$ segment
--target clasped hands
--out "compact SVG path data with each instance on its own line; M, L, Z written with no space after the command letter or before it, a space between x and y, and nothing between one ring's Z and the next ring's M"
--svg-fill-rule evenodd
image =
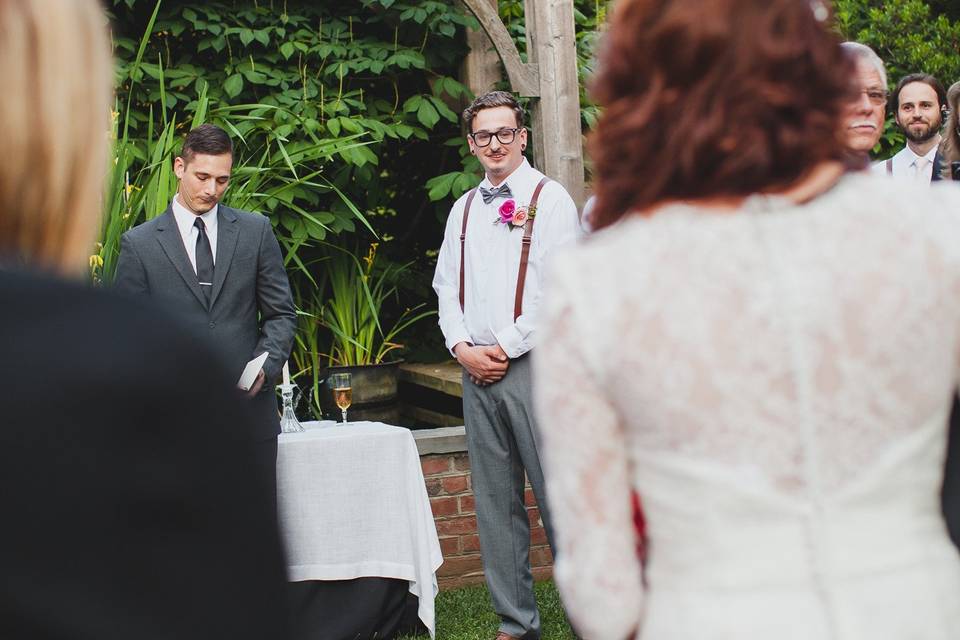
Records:
M509 366L509 358L499 345L479 346L473 346L466 342L460 342L455 346L453 351L459 363L466 371L473 383L482 386L487 386L501 380L505 375Z

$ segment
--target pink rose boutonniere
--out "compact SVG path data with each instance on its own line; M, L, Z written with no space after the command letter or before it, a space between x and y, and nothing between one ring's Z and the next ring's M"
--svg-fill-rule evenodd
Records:
M495 222L506 224L512 222L516 207L515 200L507 199L500 207L498 211L499 213L499 218Z
M535 216L535 208L528 205L518 207L513 199L508 199L500 207L498 211L498 217L494 220L494 224L504 224L509 225L511 230L515 228L521 228L531 219Z

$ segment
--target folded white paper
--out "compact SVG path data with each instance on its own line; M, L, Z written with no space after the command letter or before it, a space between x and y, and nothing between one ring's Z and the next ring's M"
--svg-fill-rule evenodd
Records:
M238 387L245 391L249 390L254 383L268 356L268 352L265 352L248 362L243 371L237 384Z

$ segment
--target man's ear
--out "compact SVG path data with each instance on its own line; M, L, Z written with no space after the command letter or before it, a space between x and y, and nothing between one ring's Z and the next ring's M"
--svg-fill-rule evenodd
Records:
M185 171L185 164L182 157L178 156L174 158L173 165L173 169L175 174L178 179L182 179Z

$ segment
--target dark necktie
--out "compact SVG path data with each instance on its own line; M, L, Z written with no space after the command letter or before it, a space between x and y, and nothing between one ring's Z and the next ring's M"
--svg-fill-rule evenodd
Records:
M213 257L210 243L206 233L206 228L203 220L199 217L196 217L194 224L198 231L198 235L196 243L196 260L197 274L199 283L208 303L210 302L213 283L214 267Z
M512 197L512 193L510 188L506 183L498 187L490 189L480 188L480 191L484 204L490 204L495 199L499 197L508 198Z

